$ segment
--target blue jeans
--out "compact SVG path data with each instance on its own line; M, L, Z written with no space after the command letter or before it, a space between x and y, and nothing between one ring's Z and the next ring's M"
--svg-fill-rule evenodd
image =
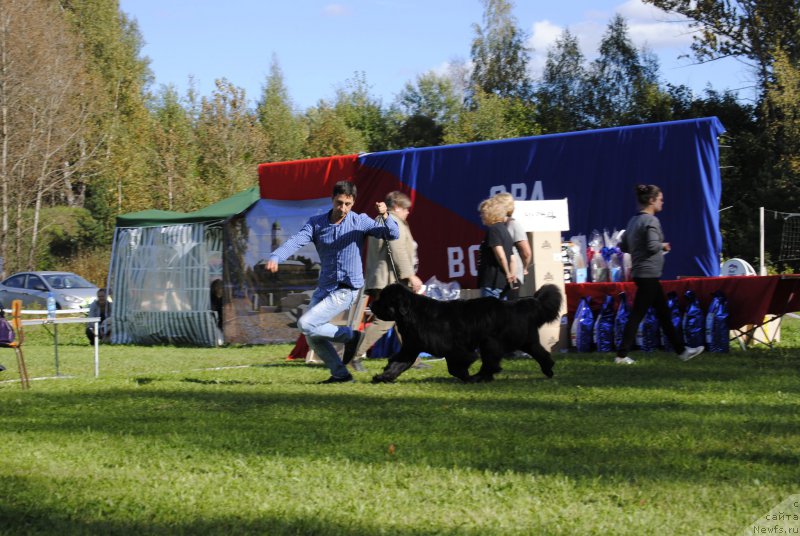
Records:
M330 370L332 376L339 378L349 376L350 374L334 347L333 342L344 343L352 339L352 328L345 326L338 326L331 324L330 320L340 313L349 309L355 302L359 291L347 288L337 289L330 292L317 288L312 297L308 308L297 322L298 327L305 336L309 346Z
M498 288L482 287L480 290L480 297L491 297L499 299L501 298L501 295L504 289Z

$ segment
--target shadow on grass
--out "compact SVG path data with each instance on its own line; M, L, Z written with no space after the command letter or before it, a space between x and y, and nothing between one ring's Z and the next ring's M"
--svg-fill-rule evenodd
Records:
M25 534L154 535L256 534L274 536L293 535L313 535L362 536L366 534L385 534L388 528L370 525L363 521L350 521L346 526L318 513L310 513L305 518L285 513L281 515L264 515L255 520L230 516L211 519L197 519L186 522L130 522L95 520L84 520L91 515L83 514L84 519L76 519L62 512L56 507L28 507L17 509L7 504L0 503L0 517L3 521L3 526L0 530L3 534ZM419 529L394 525L388 533L399 536L419 536ZM17 478L12 482L0 483L0 490L11 489L18 491L30 487L23 478ZM477 536L482 532L461 528L457 530L437 530L435 534ZM149 504L142 498L142 507Z
M210 379L188 378L184 378L180 381L188 383L194 383L204 385L260 385L264 382L245 381L239 380L228 380Z
M91 458L102 461L104 472L128 465L147 471L213 472L220 459L303 467L312 464L369 476L392 474L393 466L414 474L471 470L502 475L554 475L565 481L605 482L607 486L676 483L703 490L719 484L749 489L756 480L792 490L800 479L800 433L796 424L797 355L721 355L684 363L661 356L642 356L635 367L618 367L601 356L560 356L554 381L543 379L535 362L508 362L494 384L465 385L448 376L442 363L427 371L408 371L393 385L366 384L382 365L369 362L370 374L358 375L360 384L312 386L325 371L302 371L294 366L204 372L154 373L123 383L97 381L22 392L17 389L0 391L0 433L10 441L7 451L53 458L46 478L13 465L26 456L5 458L7 470L0 482L0 534L338 534L345 535L388 533L402 536L425 533L419 526L371 526L367 517L342 525L317 511L250 518L228 509L215 518L173 521L144 497L126 497L125 505L109 505L94 495L70 499L72 469L59 473L59 465ZM126 523L105 521L109 516L159 520ZM478 535L459 526L449 534ZM103 472L114 485L126 479ZM436 534L448 534L448 529L434 528Z
M369 464L387 464L386 445L397 445L397 462L444 468L455 467L526 474L556 474L579 478L611 475L628 479L707 481L708 458L732 462L715 466L720 478L747 481L748 474L795 482L800 475L800 450L780 450L776 438L795 445L798 437L795 407L762 402L727 404L689 402L674 398L618 400L604 392L586 393L580 390L555 387L537 396L509 396L509 391L493 392L491 385L457 386L457 396L427 396L403 386L360 386L340 385L319 387L317 392L259 392L230 390L252 386L248 382L183 379L128 389L118 389L87 394L63 393L36 393L36 404L0 407L0 431L13 432L19 437L56 434L61 442L79 441L87 431L111 437L138 437L167 449L202 448L212 457L215 450L250 455L346 460ZM172 389L169 384L197 384L196 389Z

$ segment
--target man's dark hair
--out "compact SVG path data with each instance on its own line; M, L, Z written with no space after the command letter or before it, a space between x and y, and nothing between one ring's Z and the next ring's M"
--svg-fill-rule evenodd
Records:
M357 190L355 184L349 181L340 181L335 184L333 189L332 198L334 198L340 195L345 195L353 197L355 199L357 194Z

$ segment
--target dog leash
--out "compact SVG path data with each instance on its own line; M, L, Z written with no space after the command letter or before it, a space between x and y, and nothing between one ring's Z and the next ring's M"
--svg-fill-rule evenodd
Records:
M384 243L387 249L387 253L389 261L390 266L394 275L396 279L396 282L400 282L399 274L398 273L394 262L390 244L390 240L384 239ZM376 223L379 219L381 224L386 227L386 223L384 217L383 219L380 215L376 217ZM387 213L387 218L390 217Z

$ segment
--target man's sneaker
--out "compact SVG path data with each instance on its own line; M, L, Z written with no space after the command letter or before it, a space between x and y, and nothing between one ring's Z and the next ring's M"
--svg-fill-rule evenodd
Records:
M355 381L351 374L349 374L345 377L336 377L332 376L326 380L317 383L322 384L345 383L354 383Z
M0 372L4 371L6 370L6 366L5 368L1 363L0 366Z
M697 347L686 347L684 351L678 356L682 361L687 361L695 357L700 354L704 351L704 346L699 346Z
M342 356L342 360L343 364L347 365L354 357L360 343L363 338L364 334L362 331L353 330L351 339L344 344L344 348Z
M629 357L625 356L626 357L616 357L615 359L615 363L618 364L630 365L635 363L635 360L634 360Z
M367 372L367 368L363 364L361 359L355 359L351 361L349 365L354 371L359 372Z

